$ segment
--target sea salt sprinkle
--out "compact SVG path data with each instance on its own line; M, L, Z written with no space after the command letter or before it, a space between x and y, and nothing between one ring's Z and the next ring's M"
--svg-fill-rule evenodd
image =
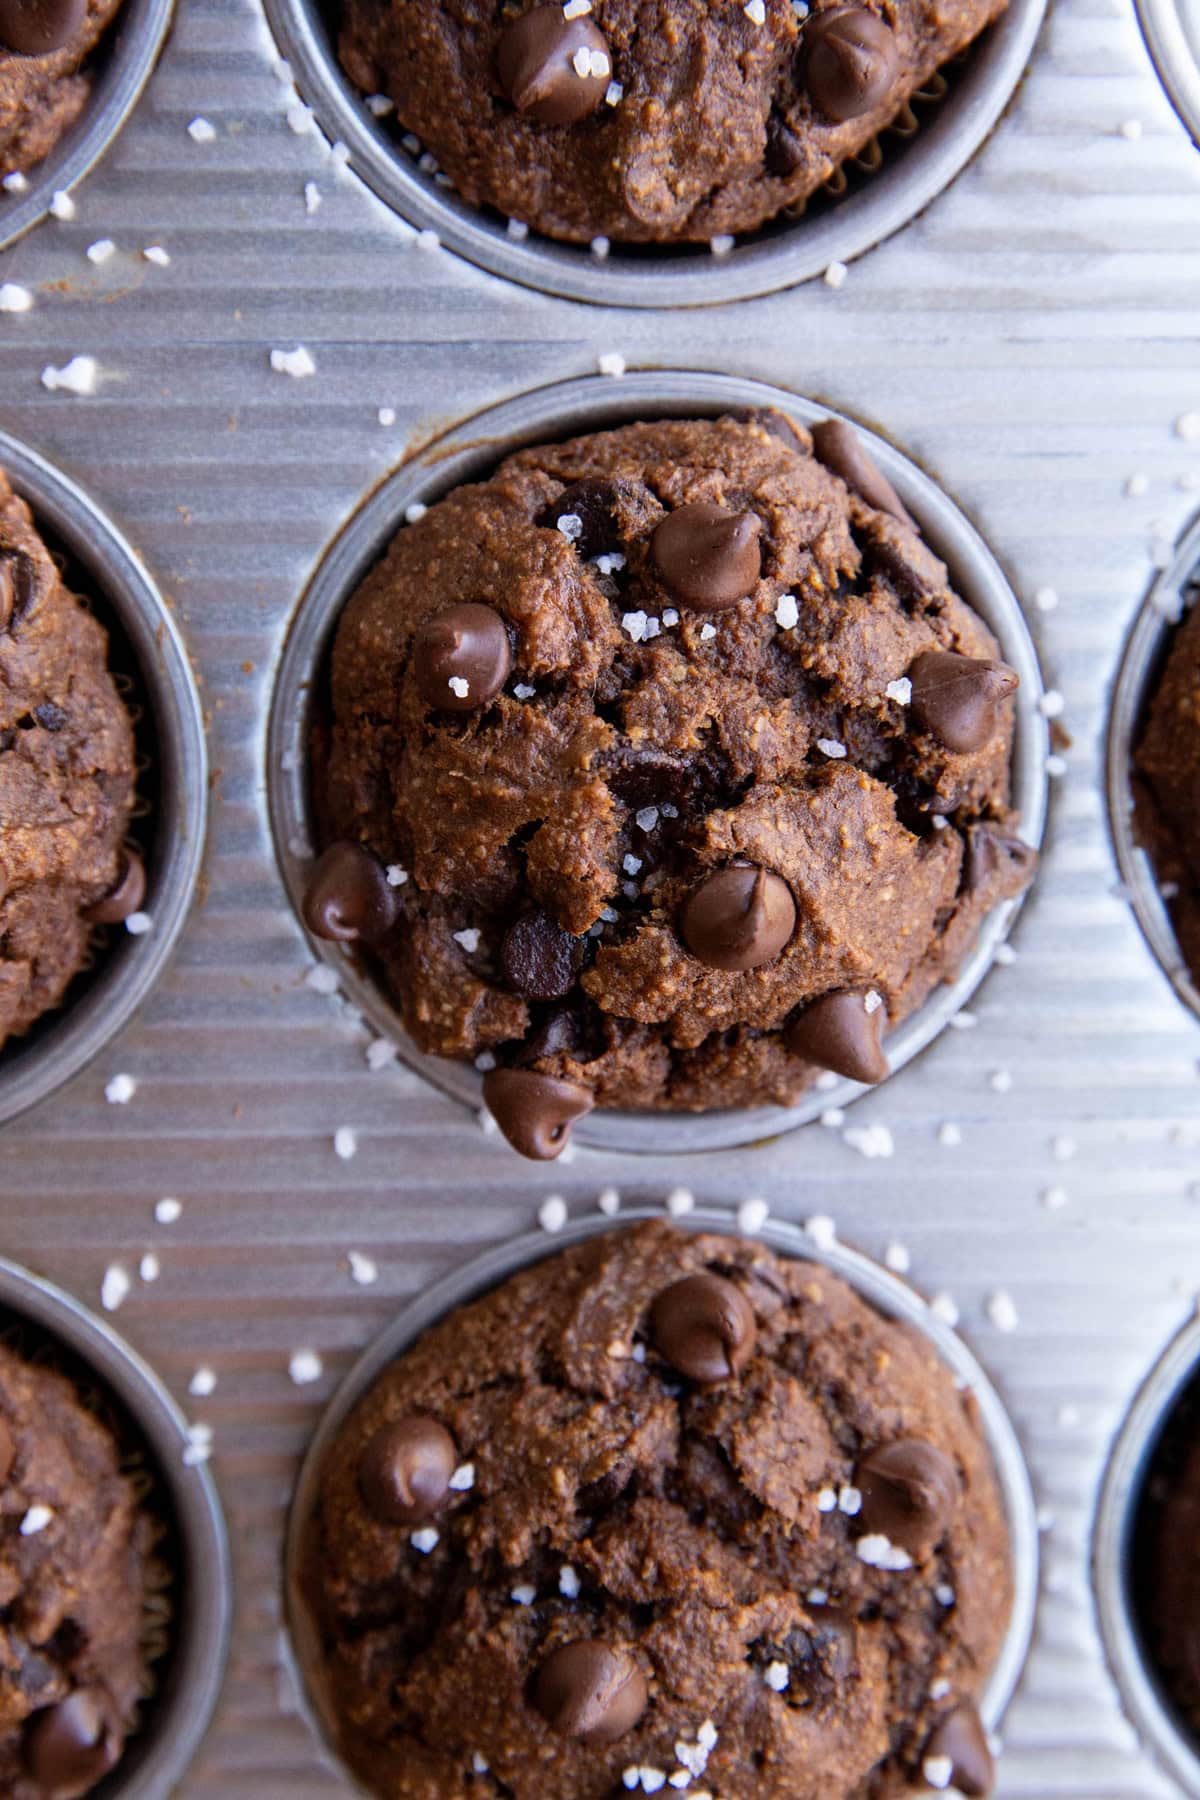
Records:
M940 1791L949 1788L953 1777L954 1767L952 1758L944 1755L936 1756L926 1756L922 1764L922 1775L930 1787Z
M614 1187L607 1187L600 1192L597 1198L597 1206L601 1213L607 1217L616 1216L620 1209L621 1199L619 1190Z
M543 1202L538 1211L538 1221L541 1228L549 1234L555 1234L561 1231L566 1224L568 1215L565 1201L561 1195L551 1195Z
M213 1433L211 1425L201 1422L194 1422L187 1427L187 1443L182 1454L182 1461L185 1467L194 1467L210 1461L213 1445Z
M429 1555L440 1540L440 1534L436 1528L429 1526L420 1529L410 1534L409 1542L413 1548L423 1555Z
M188 135L198 144L203 144L213 142L217 135L216 130L208 120L201 116L197 116L187 126Z
M122 1072L113 1076L105 1086L105 1098L108 1103L114 1105L126 1105L133 1099L137 1090L137 1083L134 1077L127 1073Z
M356 1155L358 1146L356 1133L351 1127L341 1126L336 1129L333 1139L334 1152L339 1159L348 1161Z
M0 312L11 314L25 313L33 309L34 297L30 290L15 283L5 282L0 285Z
M154 1215L157 1221L162 1224L175 1224L182 1215L182 1203L174 1197L164 1197L157 1202L154 1209Z
M847 755L846 745L835 739L825 738L817 740L817 748L821 750L826 757L835 760L844 759Z
M776 605L774 615L777 623L781 629L791 629L797 625L799 617L799 609L795 595L791 593L781 595Z
M190 1395L197 1397L208 1397L214 1392L217 1386L217 1375L210 1367L202 1365L195 1370L188 1384L188 1391Z
M993 1325L1002 1332L1010 1333L1018 1328L1019 1316L1012 1295L1002 1289L993 1293L986 1302L987 1314Z
M316 364L308 350L299 344L295 349L288 351L276 348L271 349L269 356L270 367L275 372L299 379L313 375L316 371Z
M50 213L59 221L68 222L75 218L77 209L75 202L70 194L61 190L55 192L52 197L49 209Z
M131 1290L132 1282L127 1270L121 1264L112 1264L106 1270L102 1279L100 1298L103 1309L110 1312L118 1310Z
M911 703L912 685L910 678L902 677L888 683L885 689L885 694L887 698L903 706L907 706Z
M309 1385L319 1380L323 1373L323 1363L318 1353L310 1348L302 1348L295 1351L289 1360L288 1371L291 1381L298 1386Z
M782 1693L787 1689L790 1681L790 1672L788 1666L785 1662L776 1660L767 1665L763 1673L764 1683L775 1692Z
M372 1285L378 1280L378 1266L372 1258L356 1250L352 1250L347 1253L347 1265L352 1280L358 1285Z
M744 1200L739 1204L736 1216L738 1228L745 1235L757 1235L764 1227L769 1216L770 1209L766 1200L759 1197L752 1197Z
M475 928L465 928L452 934L454 940L469 954L473 954L478 950L480 942L480 931Z
M616 378L623 376L626 372L627 365L624 357L619 352L608 352L599 356L597 360L598 369L601 374Z
M44 1504L36 1503L27 1508L19 1526L20 1536L28 1537L40 1534L52 1521L55 1515L52 1508Z
M818 1248L828 1251L835 1246L837 1239L836 1225L833 1219L827 1215L819 1214L810 1217L805 1221L804 1230Z
M532 1605L536 1598L537 1589L533 1586L528 1584L520 1584L511 1591L511 1598L514 1603L523 1607Z
M902 1275L907 1274L911 1267L911 1254L905 1245L893 1239L886 1247L884 1253L884 1262L886 1267L893 1272Z
M895 1146L891 1130L882 1124L872 1124L865 1126L850 1126L842 1132L842 1141L848 1147L868 1159L885 1159L894 1156Z
M581 1585L578 1573L570 1564L566 1564L560 1569L558 1582L559 1592L568 1599L576 1599L580 1592Z
M671 1217L681 1217L691 1213L695 1206L695 1197L692 1191L684 1187L676 1187L669 1192L666 1199L666 1208Z
M144 1254L139 1262L139 1273L143 1282L152 1283L158 1279L161 1272L161 1265L157 1254L151 1251Z
M467 1492L474 1488L476 1475L474 1462L465 1462L457 1467L451 1476L447 1484L450 1490L457 1492Z
M61 391L80 397L90 396L96 392L99 369L96 359L87 355L76 355L60 368L51 364L43 368L40 379L43 386L50 391Z
M834 290L840 289L846 281L848 270L846 263L834 260L825 270L823 278L825 285Z
M887 1536L881 1533L870 1533L857 1540L855 1549L858 1559L868 1566L892 1572L904 1572L912 1567L912 1558L905 1550L893 1544Z
M97 265L101 265L106 262L116 253L117 247L113 239L105 238L94 242L87 248L86 253L88 260Z

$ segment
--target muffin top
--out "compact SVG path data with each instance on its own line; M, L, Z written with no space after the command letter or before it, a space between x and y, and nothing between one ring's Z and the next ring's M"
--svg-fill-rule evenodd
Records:
M599 1237L530 1268L437 1324L386 1371L342 1427L327 1458L307 1539L306 1580L325 1655L316 1677L331 1700L345 1756L373 1793L395 1800L504 1795L516 1800L612 1800L626 1791L707 1793L722 1800L850 1800L954 1785L969 1796L991 1792L991 1758L975 1705L1005 1630L1011 1599L1006 1524L974 1404L920 1335L881 1316L823 1267L779 1258L756 1242L686 1233L659 1221Z
M1135 766L1147 789L1139 810L1139 830L1154 862L1156 874L1171 896L1169 903L1184 957L1196 981L1200 985L1200 606L1193 607L1176 634L1160 680L1151 701L1143 735L1136 753Z
M553 237L569 240L696 241L747 231L802 203L901 114L913 125L907 103L1004 8L1005 0L891 0L869 6L770 0L575 0L567 4L493 6L486 0L346 0L340 42L342 63L361 89L390 95L402 126L419 138L468 202L487 204Z
M98 924L119 920L137 908L142 892L141 866L122 849L133 801L133 727L106 665L105 631L66 588L34 525L28 508L0 473L0 820L0 1046L59 1003L71 979L83 965Z
M40 0L36 6L21 0L0 0L0 175L28 171L41 161L80 115L91 94L93 78L85 63L121 6L121 0Z
M824 1067L870 1082L887 1071L879 1036L955 972L989 907L1028 880L1034 853L1017 840L1009 800L1015 676L849 428L831 420L811 436L775 412L750 417L644 423L510 456L487 482L457 489L400 532L345 608L333 648L330 738L318 743L318 808L327 851L311 882L305 916L317 933L365 942L420 1048L488 1068L484 1093L509 1137L534 1156L561 1150L568 1117L593 1105L694 1110L793 1101Z
M122 1470L120 1452L111 1432L63 1373L28 1361L0 1343L0 1789L9 1800L72 1800L89 1792L119 1760L139 1702L146 1690L147 1576L156 1528L139 1503L135 1480Z

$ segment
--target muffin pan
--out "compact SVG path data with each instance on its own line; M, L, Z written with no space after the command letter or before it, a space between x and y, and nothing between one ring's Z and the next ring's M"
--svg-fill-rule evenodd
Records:
M287 1511L303 1452L342 1376L415 1295L528 1230L552 1195L583 1220L609 1185L643 1208L683 1186L735 1228L737 1205L760 1197L780 1222L830 1217L844 1243L910 1267L920 1293L946 1298L1012 1417L1041 1515L1041 1580L1033 1644L1002 1726L999 1800L1167 1800L1187 1785L1154 1754L1152 1725L1114 1683L1097 1620L1104 1578L1092 1555L1096 1503L1121 1421L1200 1289L1195 1186L1200 1175L1200 1027L1162 976L1129 903L1107 819L1105 753L1116 674L1140 605L1196 515L1198 371L1200 158L1156 77L1132 9L1114 0L1060 0L1005 117L948 189L903 231L854 263L839 291L818 283L688 315L572 304L498 279L413 235L306 122L257 0L190 0L118 149L78 189L75 221L48 220L6 250L1 275L36 295L30 313L0 320L0 387L6 428L80 482L138 546L171 609L152 608L167 667L203 695L212 777L209 844L175 952L136 1010L103 1017L104 1053L0 1132L0 1249L95 1307L110 1266L132 1280L115 1324L214 1439L214 1467L236 1547L237 1614L229 1673L211 1731L174 1787L185 1800L335 1800L349 1791L340 1771L323 1764L285 1653L281 1568ZM462 1105L402 1064L368 1068L369 1030L349 999L330 994L293 912L273 838L267 729L307 588L367 496L439 438L462 450L488 408L594 372L598 362L651 372L680 365L765 383L865 423L908 456L985 538L1020 602L1068 742L1056 738L1044 865L1011 935L1016 961L992 970L966 1009L975 1029L947 1030L840 1123L698 1154L579 1150L548 1169L521 1162ZM207 803L193 695L174 801L200 819ZM94 395L48 391L38 375L82 353L98 361ZM104 1099L116 1073L137 1084L126 1106ZM88 509L79 560L107 538ZM16 463L12 471L42 517L67 538ZM200 1364L218 1377L207 1397L187 1394ZM649 300L682 298L633 270ZM105 237L118 248L98 266L84 252ZM154 1214L166 1196L181 1202L174 1224ZM738 274L702 258L695 278ZM138 1278L151 1249L162 1272Z
M82 1068L117 1034L153 987L168 960L192 902L203 849L207 796L206 754L199 702L184 648L160 594L133 547L86 493L33 449L0 432L0 465L33 511L37 525L62 546L78 573L78 586L110 633L110 666L124 677L128 702L136 714L136 752L143 771L139 794L149 811L134 823L147 865L146 909L153 928L140 938L111 927L92 968L74 979L63 1006L39 1020L30 1033L0 1047L0 1124L35 1103Z
M129 1738L121 1763L96 1791L108 1800L160 1800L183 1777L208 1724L221 1686L227 1652L232 1605L229 1555L223 1518L212 1477L202 1462L184 1461L191 1444L186 1420L158 1378L119 1336L70 1296L16 1264L0 1258L0 1329L15 1328L19 1345L55 1366L56 1355L62 1356L64 1373L73 1378L77 1370L93 1381L113 1408L122 1448L144 1458L153 1485L149 1505L162 1514L168 1533L166 1554L173 1573L168 1655L154 1669L158 1686L142 1707L140 1729Z
M530 234L516 239L496 212L470 206L420 167L403 145L393 119L375 120L336 59L329 0L264 0L271 27L301 91L329 138L346 145L353 166L382 198L416 229L435 231L444 243L485 270L562 297L611 305L650 307L694 306L755 297L812 278L837 263L848 263L914 218L962 169L993 129L1021 78L1041 26L1047 0L1012 0L998 22L945 71L945 96L916 101L908 127L880 134L877 158L847 164L848 191L836 199L819 192L799 220L781 219L745 237L724 257L704 247L613 246L602 262L589 250Z
M308 747L338 616L353 591L399 529L409 505L430 503L456 485L485 477L504 456L523 447L647 418L715 414L740 408L777 407L808 425L828 416L830 410L768 385L709 374L678 371L630 374L619 385L595 378L540 389L472 418L410 460L355 513L321 564L304 596L285 651L273 702L268 747L268 780L277 853L298 916L314 853L308 777ZM1043 691L1036 655L1018 604L996 561L964 516L924 475L889 445L865 432L868 450L921 526L924 539L949 566L952 586L996 633L1003 659L1020 674L1013 754L1013 806L1021 815L1020 836L1035 848L1040 842L1045 818L1048 729L1040 710ZM770 1107L695 1115L593 1112L574 1127L577 1143L607 1150L688 1151L736 1146L800 1126L867 1091L849 1080L813 1087L794 1108ZM422 1054L408 1038L396 1008L343 948L312 938L311 943L354 1005L414 1070L477 1110L482 1104L482 1078L471 1065ZM886 1039L893 1073L928 1045L969 1000L1005 937L1020 902L1006 902L992 910L953 984L944 986Z
M1146 42L1162 81L1193 138L1200 144L1200 4L1195 0L1138 0L1138 12Z

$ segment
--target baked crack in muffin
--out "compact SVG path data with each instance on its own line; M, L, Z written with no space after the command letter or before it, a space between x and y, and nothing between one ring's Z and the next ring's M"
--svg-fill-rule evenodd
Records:
M417 136L467 201L490 206L556 239L657 242L702 241L751 230L805 201L892 122L945 62L963 50L1004 10L1005 0L885 0L869 6L776 0L567 0L567 4L492 4L479 0L345 0L339 44L342 65L363 92L390 96L403 129Z
M1150 706L1146 724L1135 758L1136 771L1144 787L1138 810L1139 833L1150 855L1169 906L1183 957L1200 986L1200 606L1194 605L1177 632Z
M138 858L123 848L134 798L134 745L131 721L106 665L106 633L67 589L25 506L0 473L0 1047L60 1003L72 978L84 967L98 926L119 922L138 909L144 892L144 875Z
M148 1575L157 1527L140 1506L132 1479L121 1471L118 1447L108 1427L90 1411L66 1376L0 1347L0 1790L8 1800L74 1800L90 1792L117 1763L149 1683L143 1647L147 1620Z
M0 176L28 171L42 161L81 114L90 97L94 79L86 63L116 15L123 0L0 0Z
M324 852L309 881L304 917L315 934L362 945L420 1049L485 1069L485 1098L512 1143L532 1157L556 1156L574 1120L592 1106L689 1110L793 1103L825 1068L866 1083L887 1074L883 1035L956 971L991 906L1027 882L1035 859L1009 806L1015 675L848 426L829 420L811 436L776 412L750 417L643 423L513 455L485 482L456 489L399 533L345 608L333 648L330 731L317 742L315 785Z
M949 1787L971 1797L992 1792L992 1759L977 1704L1007 1627L1011 1596L1007 1524L974 1404L919 1334L880 1315L823 1267L779 1258L756 1242L685 1233L659 1222L597 1238L529 1268L436 1325L387 1369L338 1433L325 1464L304 1555L308 1597L324 1650L315 1677L332 1703L343 1754L371 1792L388 1800L618 1800L626 1791L743 1800L879 1800Z

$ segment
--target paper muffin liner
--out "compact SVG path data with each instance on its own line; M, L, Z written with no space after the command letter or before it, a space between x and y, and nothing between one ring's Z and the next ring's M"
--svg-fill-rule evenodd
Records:
M520 1271L594 1237L664 1216L661 1209L633 1204L613 1219L600 1214L574 1219L557 1235L538 1230L501 1243L469 1260L407 1304L353 1366L326 1409L300 1467L289 1515L284 1570L289 1655L300 1703L329 1760L355 1793L367 1793L340 1759L336 1718L323 1676L324 1656L305 1585L306 1547L324 1463L350 1413L391 1364L444 1315L495 1288ZM990 1453L1008 1525L1014 1597L1006 1634L980 1699L980 1715L990 1731L996 1728L1017 1685L1032 1638L1037 1603L1039 1543L1036 1508L1020 1444L1005 1407L984 1370L964 1340L934 1315L918 1291L860 1252L836 1242L819 1244L797 1224L769 1219L755 1235L771 1251L830 1269L882 1315L908 1324L930 1343L962 1388L969 1389L977 1404L980 1430ZM672 1222L685 1230L741 1237L735 1210L706 1205Z
M414 502L431 503L464 481L480 479L517 448L656 417L714 416L735 409L775 407L808 424L836 414L773 386L734 377L689 372L628 374L620 383L593 377L543 388L475 416L424 449L375 490L327 551L295 614L276 680L268 736L267 785L276 853L298 919L319 836L309 781L310 738L319 710L323 675L341 610L366 572L379 558ZM1024 841L1039 845L1045 820L1048 733L1038 705L1043 691L1037 659L1021 610L998 564L966 518L930 479L883 440L856 426L869 453L895 487L933 549L947 564L953 586L994 631L1005 660L1018 671L1011 797ZM769 1106L704 1113L593 1111L576 1124L576 1143L614 1151L685 1152L751 1143L799 1127L869 1091L846 1079L824 1077L792 1107ZM343 994L411 1068L464 1103L482 1109L482 1077L473 1065L424 1054L413 1044L396 1009L366 964L345 948L310 937L312 952L335 971ZM994 907L953 983L941 986L885 1040L893 1074L935 1038L983 980L1019 906L1020 898Z
M0 1047L0 1124L39 1101L76 1073L120 1031L148 995L163 970L186 918L199 874L207 815L207 762L202 715L185 648L162 597L135 550L87 494L29 447L0 431L0 464L59 554L73 591L80 590L109 635L109 666L134 702L136 791L130 838L147 865L147 895L143 906L153 922L148 932L134 938L123 925L96 930L84 965L60 1007L37 1021L30 1032Z
M930 82L883 135L876 168L857 169L833 205L809 203L802 225L784 216L739 240L730 253L719 258L702 246L623 246L614 242L602 261L588 249L537 236L513 237L500 214L471 206L418 166L421 152L406 152L393 125L374 117L336 59L335 0L263 0L270 27L300 91L329 139L345 145L353 168L410 226L435 232L445 245L492 273L566 298L652 308L721 303L777 291L852 260L906 224L955 178L991 132L1017 87L1041 26L1047 0L1009 0L1008 9L967 52L944 67L945 92ZM903 133L915 134L918 117L924 121L917 142L903 146Z
M1135 1584L1137 1566L1134 1549L1147 1479L1159 1445L1181 1400L1200 1380L1200 1318L1193 1318L1174 1338L1136 1396L1115 1441L1100 1494L1093 1535L1092 1571L1099 1626L1123 1708L1142 1741L1186 1794L1200 1797L1200 1742L1181 1719L1158 1674L1141 1629Z
M232 1614L232 1586L229 1552L219 1500L208 1468L184 1459L191 1443L186 1420L159 1379L112 1329L69 1295L12 1262L0 1258L0 1337L30 1360L66 1376L86 1408L99 1418L117 1441L121 1470L131 1482L154 1534L148 1565L142 1643L149 1676L137 1723L118 1765L96 1790L108 1800L162 1800L184 1774L208 1726L224 1673Z
M55 194L72 190L102 157L135 106L155 66L171 25L174 0L125 0L120 12L86 64L93 77L93 88L82 114L43 160L28 173L25 186L16 191L0 188L0 248L6 247L48 214Z
M1110 829L1121 879L1146 942L1181 1001L1200 1019L1200 987L1182 956L1171 917L1151 856L1139 841L1135 801L1135 756L1148 709L1154 695L1176 628L1200 581L1200 521L1198 517L1180 540L1172 559L1155 581L1135 621L1125 647L1114 690L1109 723L1107 782Z

